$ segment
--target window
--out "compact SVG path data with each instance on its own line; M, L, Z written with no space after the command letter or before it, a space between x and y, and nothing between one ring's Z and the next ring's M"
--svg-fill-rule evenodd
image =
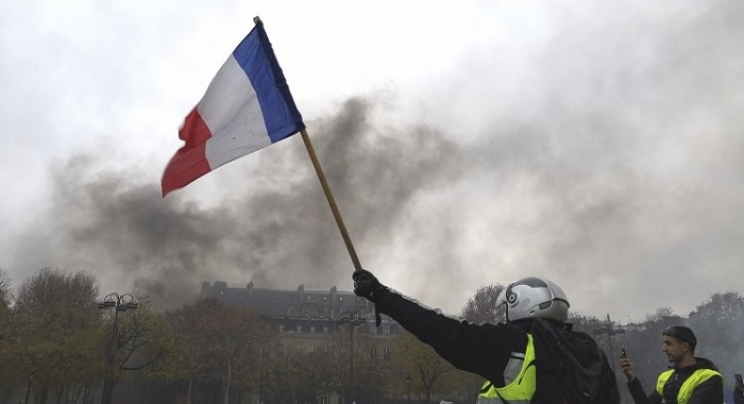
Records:
M284 332L284 325L279 325L278 327L278 331L280 332Z
M302 332L302 327L303 326L299 325L297 326L296 327L296 331L298 332Z
M329 328L327 327L323 327L323 333L327 333L329 332Z
M315 331L315 326L310 326L309 332L312 333L316 332Z
M384 346L383 349L383 356L385 359L389 359L391 356L391 350L389 346Z

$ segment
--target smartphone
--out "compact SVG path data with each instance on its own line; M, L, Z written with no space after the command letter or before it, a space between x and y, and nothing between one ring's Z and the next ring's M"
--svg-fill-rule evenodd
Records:
M744 388L744 379L742 378L742 374L735 374L734 377L735 375L736 384L741 387Z
M622 358L627 358L627 353L624 347L622 347L621 350L622 350L621 357ZM739 376L741 376L740 374Z

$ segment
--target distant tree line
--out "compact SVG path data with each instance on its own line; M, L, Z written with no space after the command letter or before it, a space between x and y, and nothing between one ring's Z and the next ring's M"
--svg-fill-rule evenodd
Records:
M372 327L358 327L350 340L351 325L309 345L283 345L279 336L260 316L249 310L225 307L217 300L198 300L171 310L159 310L144 296L136 296L137 308L120 312L101 306L96 279L89 273L43 268L13 291L7 273L0 268L0 404L34 403L77 404L136 402L140 403L223 404L247 402L248 396L260 398L262 403L328 403L328 398L335 395L359 404L451 401L457 403L474 402L483 380L474 375L455 369L428 347L406 332L394 341L389 351L383 351L369 332ZM612 351L623 398L631 403L616 358L624 346L637 367L642 383L649 388L667 364L661 350L661 332L666 326L684 321L696 332L699 342L696 353L714 361L727 378L744 370L744 300L737 292L715 293L685 318L676 317L671 308L661 308L637 324L608 324L621 333L594 335L607 354ZM494 305L502 284L480 287L463 307L460 316L474 322L503 321L503 309ZM591 334L607 329L608 321L571 312L569 317L575 328Z

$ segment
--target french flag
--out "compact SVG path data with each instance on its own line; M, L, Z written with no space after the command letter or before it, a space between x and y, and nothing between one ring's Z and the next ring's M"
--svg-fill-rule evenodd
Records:
M203 97L194 109L187 116L178 135L186 144L177 151L168 164L162 177L162 189L163 197L172 191L183 187L209 172L237 158L255 152L305 129L301 114L294 103L285 78L274 54L271 44L259 18L254 17L255 26L232 53L213 79Z

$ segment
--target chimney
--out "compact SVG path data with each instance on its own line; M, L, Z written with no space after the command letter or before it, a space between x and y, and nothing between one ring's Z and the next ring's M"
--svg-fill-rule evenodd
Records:
M297 289L299 300L300 302L304 302L304 286L302 283Z

